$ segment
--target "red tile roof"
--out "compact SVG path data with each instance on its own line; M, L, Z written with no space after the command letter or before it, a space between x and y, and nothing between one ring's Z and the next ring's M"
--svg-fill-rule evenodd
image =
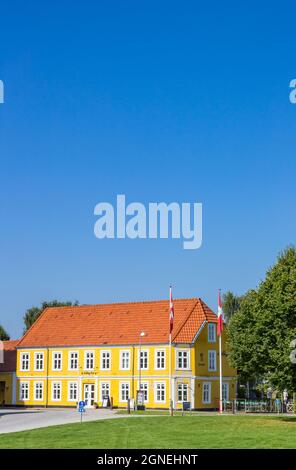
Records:
M3 341L2 343L4 347L4 363L0 363L0 372L14 372L16 369L16 346L19 342L19 340L12 340L8 341Z
M169 319L169 300L157 301L105 304L82 306L57 307L47 308L21 340L18 344L18 348L31 347L72 346L123 345L138 344L140 332L144 330L145 336L142 341L145 344L168 343ZM198 298L174 300L175 320L174 319L173 341L188 343L192 342L197 332L205 321L217 322L217 316Z

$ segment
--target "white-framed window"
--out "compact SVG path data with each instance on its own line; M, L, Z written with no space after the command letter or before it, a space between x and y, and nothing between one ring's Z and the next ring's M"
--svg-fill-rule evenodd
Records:
M52 355L52 369L55 371L61 371L62 369L62 352L53 352Z
M100 385L100 401L103 401L103 398L107 396L110 397L110 382L101 382Z
M214 323L208 323L208 342L211 343L215 343L216 341L216 324Z
M129 370L130 368L130 351L125 350L121 350L123 351L120 351L120 370Z
M26 352L20 354L20 370L23 371L28 371L30 368L30 354Z
M74 401L74 402L78 401L78 383L76 382L68 382L68 401Z
M205 404L210 404L211 402L211 383L209 382L204 382L202 385L202 403Z
M143 391L144 393L144 401L147 402L148 402L148 397L149 387L148 382L144 381L141 381L140 385L138 381L138 390Z
M159 350L156 350L155 353L155 369L160 370L164 370L166 366L165 355L165 350L163 349Z
M25 400L29 400L29 382L21 382L20 385L20 390L19 388L20 396L20 400L25 401Z
M130 386L129 382L121 382L120 385L120 401L123 402L127 401L129 399L130 395Z
M164 403L166 400L166 387L164 382L156 382L155 385L155 402L158 403Z
M61 382L52 382L52 401L60 401L61 399Z
M101 351L100 355L101 361L101 370L110 370L111 368L111 352L109 351Z
M229 383L227 383L223 382L222 385L222 400L228 401L229 399Z
M78 370L78 352L76 351L70 351L69 354L68 358L69 362L68 367L69 365L69 370Z
M94 368L94 351L85 351L84 356L84 369L87 370L93 370Z
M214 350L209 350L208 353L208 371L213 372L215 372L217 370L216 357L216 351Z
M148 368L148 357L149 351L147 350L142 350L142 348L140 352L139 350L138 363L138 369L145 370L149 369Z
M34 382L34 399L35 401L39 401L43 400L43 382Z
M42 352L35 352L34 356L35 360L35 371L43 371L44 369L44 353Z
M185 370L190 368L190 351L188 350L178 350L177 353L177 369L181 369Z
M188 384L183 383L179 383L177 388L177 392L178 402L187 402L188 400Z

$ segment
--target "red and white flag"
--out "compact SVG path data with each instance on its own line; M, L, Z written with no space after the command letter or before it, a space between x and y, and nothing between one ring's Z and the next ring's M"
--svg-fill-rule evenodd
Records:
M218 298L218 325L217 332L218 336L220 336L223 330L224 316L223 311L221 297L221 293L219 289Z
M170 334L172 333L174 321L174 307L172 293L172 289L170 286L170 310L169 314L170 326Z

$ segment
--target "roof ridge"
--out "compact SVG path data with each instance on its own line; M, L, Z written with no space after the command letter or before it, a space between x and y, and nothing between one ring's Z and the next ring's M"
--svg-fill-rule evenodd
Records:
M190 311L189 313L177 331L174 336L174 340L183 328L189 319L196 306L200 300L200 298L197 298L195 299L196 301L193 307Z

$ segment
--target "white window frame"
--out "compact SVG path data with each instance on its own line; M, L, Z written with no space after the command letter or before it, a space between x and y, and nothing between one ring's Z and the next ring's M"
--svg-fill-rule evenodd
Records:
M44 382L42 381L35 381L34 384L34 401L43 401L44 393ZM37 385L41 385L42 397L40 398L36 398L36 395Z
M164 349L156 349L155 352L155 370L165 370L166 368L166 350ZM159 353L163 354L163 358L161 356L160 361L161 362L162 362L162 358L164 362L164 366L162 367L158 367L158 353Z
M227 382L223 382L222 385L222 400L229 401L229 383ZM225 399L224 388L226 388L226 397Z
M190 349L177 349L176 352L176 369L179 370L190 370ZM182 354L186 353L187 355L187 367L179 367L179 356L180 352ZM184 355L182 359L182 364L184 364Z
M84 351L84 370L87 371L93 371L95 368L95 352L92 350L88 350ZM91 359L88 359L87 356L88 354L92 354L92 361L93 367L87 367L87 361Z
M202 403L205 404L210 404L212 403L211 390L211 382L203 382L202 385ZM208 400L204 400L204 387L207 386L208 386L208 394L209 398Z
M147 349L141 349L141 352L139 349L138 354L138 370L140 370L140 359L141 361L140 357L142 354L146 354L147 356L147 367L141 367L141 371L146 370L150 369L149 368L149 350Z
M140 384L138 380L137 389L139 392L140 390L146 392L147 396L147 398L145 398L145 392L144 395L144 403L148 403L149 401L149 382L144 380L143 382L141 379L141 390L140 388ZM142 390L144 389L142 388L145 384L146 389Z
M162 381L158 381L154 383L154 402L157 403L166 403L166 382ZM164 399L162 400L158 400L157 395L157 386L160 385L164 387L164 391L163 389L164 395Z
M108 388L108 395L110 399L111 388L110 381L101 381L99 385L100 399L101 403L103 400L103 385L106 386L107 384Z
M78 381L69 381L68 384L68 401L71 402L77 402L78 400L79 394L79 390ZM76 390L76 394L77 398L71 398L71 385L75 385Z
M27 381L22 381L20 382L19 391L19 400L22 401L29 401L30 399L30 383ZM24 399L23 394L23 385L26 386L26 396Z
M177 386L177 399L178 403L188 402L189 400L189 387L187 383L178 383ZM182 392L181 390L182 398L181 400L179 400L179 387L182 387ZM186 388L186 393L187 397L185 401L184 396L184 388Z
M51 401L58 402L62 400L62 385L61 381L52 381L51 384ZM55 386L59 386L59 392L60 396L59 398L55 398L54 396Z
M44 371L44 352L35 352L34 355L34 371ZM37 356L40 355L42 356L42 368L37 368ZM39 360L40 362L40 359Z
M217 354L216 350L208 350L208 371L211 372L216 372L217 370ZM211 363L211 362L210 358L213 353L214 361L214 368L210 367Z
M68 356L68 370L72 371L79 370L79 353L80 352L72 350L74 351L69 351ZM71 367L71 363L72 359L71 356L73 354L77 355L77 358L73 360L77 361L77 367L73 368Z
M128 398L130 398L130 382L124 381L123 381L119 383L119 402L124 403L128 402L127 401L127 399L122 400L122 387L123 385L127 385L128 387Z
M120 365L119 370L130 370L131 362L131 357L130 350L120 350ZM124 367L123 364L123 355L126 354L128 355L128 358L125 358L125 361L128 361L128 367Z
M63 363L63 356L62 351L53 351L52 354L52 370L55 371L62 371ZM60 367L55 367L55 360L60 361ZM60 355L60 358L58 359L55 358L56 355Z
M28 352L21 352L20 355L20 371L29 371L30 369L30 353ZM27 360L24 360L27 362L28 366L27 368L23 368L24 356L27 356Z
M111 370L111 351L109 350L101 350L100 353L100 370ZM103 355L106 354L108 355L108 359L105 358L106 361L107 359L109 363L109 367L103 367L103 362L104 360Z
M208 323L208 342L211 343L216 343L216 324L214 323Z

